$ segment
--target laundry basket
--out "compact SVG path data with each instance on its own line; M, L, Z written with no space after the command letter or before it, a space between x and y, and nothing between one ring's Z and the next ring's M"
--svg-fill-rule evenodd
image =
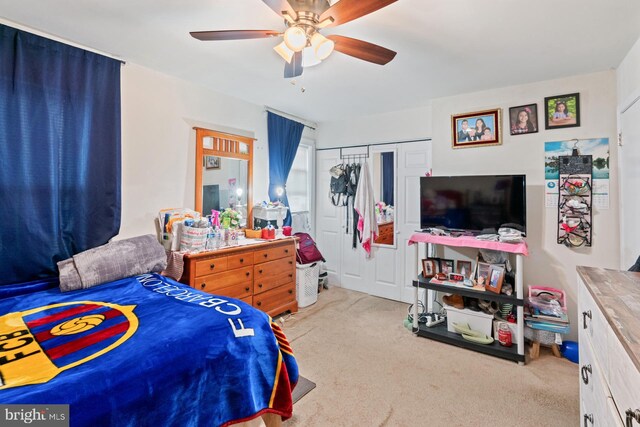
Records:
M297 273L296 276L296 286L298 306L301 307L305 307L313 304L317 301L318 295L318 281L320 266L320 262L316 262L309 264L296 264Z

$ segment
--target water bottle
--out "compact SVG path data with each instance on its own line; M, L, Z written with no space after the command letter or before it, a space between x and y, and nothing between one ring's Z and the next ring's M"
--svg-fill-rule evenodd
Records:
M209 251L215 249L215 233L213 228L209 227L208 229L206 242L205 249Z

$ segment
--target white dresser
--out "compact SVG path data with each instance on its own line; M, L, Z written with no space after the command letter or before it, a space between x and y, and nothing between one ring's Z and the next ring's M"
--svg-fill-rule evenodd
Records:
M578 284L580 376L580 393L581 425L586 427L597 426L626 426L640 427L640 273L635 273L587 267L578 267Z

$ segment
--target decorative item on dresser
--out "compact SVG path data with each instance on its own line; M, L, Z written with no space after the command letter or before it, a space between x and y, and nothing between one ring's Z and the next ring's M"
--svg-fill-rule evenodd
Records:
M185 267L181 282L200 290L214 294L239 299L273 316L287 311L296 312L298 308L296 296L296 259L295 238L288 238L248 245L231 247L218 250L185 255L184 259Z
M640 274L636 273L587 267L578 267L579 344L581 424L587 427L595 425L618 426L624 425L630 427L640 425L640 312L638 308L640 303Z

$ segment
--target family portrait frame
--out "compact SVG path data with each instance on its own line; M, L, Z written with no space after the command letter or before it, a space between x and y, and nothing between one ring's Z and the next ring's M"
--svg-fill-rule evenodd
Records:
M535 133L539 132L538 112L538 107L536 103L522 105L509 108L509 120L510 132L511 136Z
M221 158L216 156L204 156L205 165L205 169L209 170L212 169L221 169Z
M491 265L491 266L487 282L485 286L485 289L494 293L500 294L500 293L504 279L505 273L505 268L501 266L495 265Z
M502 145L502 127L501 108L495 109L460 114L451 116L452 144L452 148L466 148L470 147Z
M545 129L553 129L575 127L580 127L580 93L569 94L546 97L544 101L545 107Z

